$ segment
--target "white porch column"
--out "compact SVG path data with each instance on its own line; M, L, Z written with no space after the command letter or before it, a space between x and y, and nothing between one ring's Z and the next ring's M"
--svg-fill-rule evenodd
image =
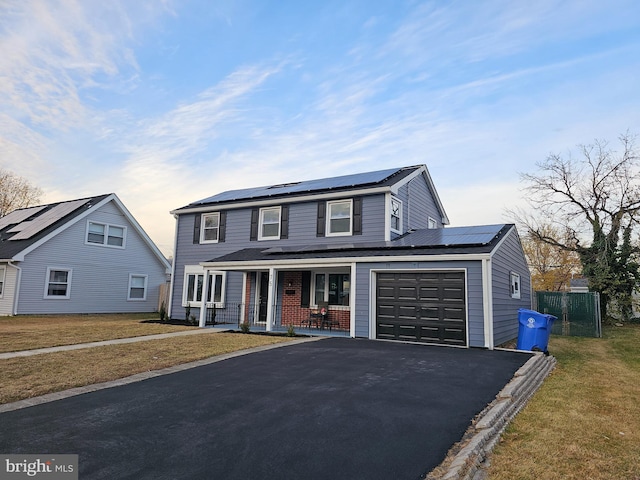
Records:
M482 260L483 298L484 330L484 340L485 348L492 350L494 349L493 315L492 292L491 260L487 258ZM470 335L468 331L466 335Z
M350 290L349 294L350 302L350 337L355 338L356 334L355 318L356 306L356 263L352 263L350 270Z
M206 314L207 304L206 300L208 297L208 284L209 270L205 268L204 272L202 292L202 299L200 311L199 322L199 327L204 328L206 324Z
M272 331L275 321L274 315L274 311L273 307L276 300L276 273L274 268L270 268L269 271L268 292L267 301L266 326L266 331Z

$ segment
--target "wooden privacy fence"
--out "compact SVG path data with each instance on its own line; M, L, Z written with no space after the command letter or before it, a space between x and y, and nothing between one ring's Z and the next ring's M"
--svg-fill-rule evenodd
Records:
M536 311L558 317L553 325L551 333L558 335L590 337L600 338L602 333L601 328L600 300L598 292L536 292Z

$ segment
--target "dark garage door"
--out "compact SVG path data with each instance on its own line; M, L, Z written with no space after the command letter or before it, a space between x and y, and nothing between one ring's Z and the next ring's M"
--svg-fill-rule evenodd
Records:
M465 273L461 271L437 272L381 272L377 274L377 298L376 315L377 339L401 340L467 346L465 292Z

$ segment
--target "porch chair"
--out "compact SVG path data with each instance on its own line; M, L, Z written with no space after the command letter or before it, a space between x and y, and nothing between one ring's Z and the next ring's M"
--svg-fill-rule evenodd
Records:
M339 327L340 323L337 319L333 318L329 315L329 311L327 306L326 315L323 316L321 320L321 324L320 328L323 329L328 326L329 331L331 331L333 326Z
M312 324L315 324L316 328L323 328L325 320L328 315L328 302L318 302L317 308L313 308L310 310L310 314L308 318L302 321L302 326L308 323L308 328L311 328Z

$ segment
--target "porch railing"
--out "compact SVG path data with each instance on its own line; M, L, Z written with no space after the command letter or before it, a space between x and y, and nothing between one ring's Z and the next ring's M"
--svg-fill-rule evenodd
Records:
M286 331L292 324L296 330L307 328L312 329L325 329L338 332L343 331L348 333L349 329L348 311L329 311L328 321L324 324L313 320L309 322L311 315L311 308L298 308L282 307L282 305L273 305L271 310L275 320L273 326L274 331ZM239 327L243 323L247 323L250 327L260 329L266 328L266 321L267 305L251 303L225 303L224 307L212 306L207 307L205 324L209 326L216 325L225 325Z

